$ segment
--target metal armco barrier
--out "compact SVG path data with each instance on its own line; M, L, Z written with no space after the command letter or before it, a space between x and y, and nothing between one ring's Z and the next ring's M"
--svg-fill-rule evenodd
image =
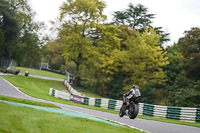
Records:
M179 107L167 107L167 114L166 118L168 118L180 120L180 116L181 108Z
M181 106L180 119L181 120L191 121L194 122L196 118L196 115L197 109L194 108L182 107Z
M71 100L71 95L68 93L63 92L56 90L52 88L50 88L50 92L49 93L50 95L55 97L58 98L64 99L67 100Z
M143 115L145 116L149 116L153 117L154 107L154 105L150 104L148 104L144 103L143 110Z
M101 99L100 98L96 98L95 101L95 106L97 107L101 107Z
M173 119L191 122L196 122L200 123L200 108L179 107L164 106L149 104L144 103L140 103L139 106L139 115L149 116L154 117L159 117ZM123 102L124 101L111 99L100 98L86 97L79 94L82 94L77 92L65 81L64 83L70 92L72 91L69 90L73 90L72 92L75 92L80 95L76 95L72 93L71 94L67 93L61 92L57 90L50 88L50 90L49 94L52 96L53 96L67 100L70 100L75 102L78 103L86 105L99 107L103 108L108 109L119 111Z
M200 108L197 108L196 115L196 117L195 121L200 123Z
M81 96L85 96L84 95L78 92L69 84L67 80L64 80L64 84L67 88L69 92L73 95Z
M81 105L82 101L82 97L77 95L73 95L72 101L78 103L80 103Z
M116 104L116 100L110 99L109 98L108 109L115 110Z
M165 118L167 114L167 106L164 106L154 105L153 117L164 117Z
M89 105L89 98L87 97L82 98L84 99L83 104L85 105Z

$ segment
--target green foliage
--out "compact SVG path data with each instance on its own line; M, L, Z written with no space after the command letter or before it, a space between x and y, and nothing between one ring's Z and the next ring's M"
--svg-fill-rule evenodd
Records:
M99 74L98 76L100 80L101 83L106 83L113 79L113 77L114 73L118 71L118 67L120 67L120 61L123 53L120 50L120 39L117 37L119 32L118 28L116 26L108 25L101 26L102 27L98 27L99 32L100 30L101 39L100 37L97 41L98 63L99 69L96 75Z
M200 86L199 85L199 60L198 62L199 54L199 48L200 44L198 40L199 40L200 32L199 28L193 28L189 31L185 31L185 36L179 39L178 43L171 47L167 49L168 52L167 57L169 58L170 64L168 64L165 68L166 73L168 78L167 85L166 89L168 89L168 94L169 104L173 106L178 106L195 107L199 107L199 102L200 102L198 97L200 96L199 91Z
M119 25L126 25L133 28L133 29L137 30L141 33L145 31L146 28L150 28L153 27L152 24L152 19L155 18L155 14L149 14L148 12L148 8L147 8L140 4L138 4L135 6L131 3L130 2L127 9L123 11L118 11L114 12L113 17L113 21L112 23ZM169 41L169 37L168 39L169 33L165 33L162 29L162 27L154 27L155 30L157 34L161 35L161 37L159 41L159 43L163 44L164 42Z
M41 41L39 37L39 32L43 24L38 22L34 22L34 14L28 4L27 0L1 0L0 3L0 37L1 39L0 44L1 48L0 52L0 56L3 56L11 58L16 60L19 65L30 66L38 65L40 63L41 53L40 47Z
M187 105L180 102L188 96L178 97L183 94L178 93L184 88L178 84L179 78L186 78L184 73L186 73L187 77L192 77L192 79L198 80L198 74L195 78L194 74L198 72L198 63L194 62L198 60L198 30L194 29L192 33L187 32L188 38L185 37L180 39L178 44L175 44L165 50L161 47L161 43L168 41L168 34L163 32L161 27L151 28L152 20L155 15L148 13L148 9L141 5L134 6L130 3L127 10L114 12L114 18L113 23L119 25L117 26L103 24L106 17L103 13L105 6L103 2L96 0L69 0L61 6L60 21L62 25L59 29L59 40L52 42L48 44L49 60L52 58L52 64L62 65L61 60L63 55L67 65L67 69L74 73L76 77L75 85L80 85L80 76L85 77L89 79L89 84L92 89L99 94L114 98L120 98L123 93L129 90L132 84L139 84L140 87L145 96L144 101L150 103L176 105ZM194 83L187 80L184 82L188 83L187 88L190 88L193 92L198 89L192 90ZM194 93L190 93L189 97L195 97ZM190 45L189 51L187 55L185 53ZM188 92L190 90L186 88L184 92ZM190 67L187 71L182 69ZM196 103L191 105L192 106L196 106ZM191 55L191 49L194 48ZM179 101L176 99L183 99Z
M64 47L63 42L62 44L60 40L56 40L54 41L48 42L44 47L45 53L43 54L45 54L42 60L44 62L48 62L51 67L51 69L58 70L62 70L62 66L63 67L65 68L66 66L65 65L65 61L63 56L62 56L64 49Z
M183 62L183 57L181 53L180 52L180 48L179 50L178 44L173 44L175 45L168 47L166 50L167 52L166 56L168 57L168 61L171 62L164 67L164 71L166 72L167 78L168 79L167 82L168 85L173 85L175 81L177 76L182 72L182 66L181 66Z
M119 12L121 11L114 12L114 18L113 18L115 23L117 24L121 24L128 25L132 27L134 28L132 29L138 29L142 31L144 31L145 28L150 27L151 23L153 22L150 20L154 18L154 14L149 14L147 13L148 9L142 5L140 4L139 4L135 6L131 3L128 5L128 9L124 10L126 11Z
M100 60L99 70L96 71L95 75L100 83L97 91L99 94L106 95L113 98L120 98L124 91L128 91L133 84L138 84L142 87L144 85L149 82L155 82L159 84L165 82L165 75L162 69L168 62L165 56L166 53L157 45L161 35L156 34L156 33L153 29L149 30L147 29L142 35L138 32L129 30L122 27L121 33L118 30L116 36L122 35L120 40L119 37L115 42L106 35L106 39L102 39L102 42L100 42L99 45L97 40L98 51L100 51L99 62ZM120 46L124 48L116 47L122 39L122 42ZM113 32L112 35L116 35ZM107 43L107 39L110 43Z
M39 44L38 46L39 42L39 39L37 35L35 34L29 33L25 33L25 35L21 38L20 39L16 49L15 52L13 59L15 59L18 63L18 65L23 66L39 66L41 61L41 50Z
M199 70L200 64L200 40L200 28L193 28L189 31L187 31L185 32L185 36L179 39L178 44L180 48L181 52L185 59L184 60L184 66L183 66L187 76L188 76L188 78L195 80L200 80L200 68Z
M39 34L40 34L40 30L43 28L44 24L40 22L35 22L34 18L35 14L32 10L28 4L27 0L18 0L14 2L11 3L17 8L15 10L18 21L20 28L20 35L18 41L17 47L15 51L15 54L13 58L17 61L19 65L24 66L37 66L40 64L41 60L41 48L42 40Z
M199 107L199 106L200 99L199 101L200 94L200 81L193 81L187 78L185 75L182 74L178 76L173 86L172 87L173 89L171 90L169 100L170 98L170 104L171 102L172 106L191 107Z
M97 1L91 0L68 0L66 4L65 2L61 7L60 20L62 24L62 26L59 32L59 35L65 46L64 56L66 61L66 63L68 63L72 61L76 64L76 70L75 74L77 78L75 79L75 83L76 85L80 85L80 67L84 67L86 62L87 61L89 56L93 56L96 55L95 50L95 46L94 48L93 43L91 35L92 35L94 30L96 30L97 26L101 23L106 19L106 16L102 14L104 7L105 9L105 5L103 2L96 0Z
M103 95L106 95L113 99L118 99L116 100L121 99L122 99L122 97L125 92L122 91L122 88L124 88L124 84L123 82L125 78L126 80L126 76L124 72L119 70L118 72L114 73L112 77L113 77L111 81L109 81L106 85L107 91L104 92L107 93Z
M174 92L173 94L171 93L176 91L174 87L175 81L176 81L178 76L181 74L182 70L182 64L183 58L182 54L181 54L177 44L175 44L172 46L167 48L166 51L167 52L165 56L169 59L168 60L169 63L163 67L163 71L165 72L166 76L166 82L160 85L155 82L153 83L148 83L142 88L141 92L144 96L143 102L148 103L156 104L161 105L167 105L167 106L171 105L171 107L175 99L174 98ZM171 100L172 99L174 100Z
M14 49L16 48L19 32L19 25L15 15L15 11L13 10L13 6L8 2L10 1L4 0L0 0L0 49L0 56L11 57L13 57Z
M127 45L128 49L126 52L123 68L124 71L129 75L127 79L125 80L125 84L130 87L133 83L138 84L141 86L145 85L148 82L155 82L159 84L163 83L165 80L165 75L162 69L162 67L168 64L167 58L165 56L166 52L165 54L160 47L161 46L157 46L158 41L160 36L156 34L154 30L152 28L150 31L146 30L143 34L138 33L137 32L136 37L130 37L126 42L126 47Z
M167 96L169 105L174 106L198 107L199 107L199 101L198 97L200 96L199 91L200 86L199 85L199 63L198 59L199 55L199 47L200 45L198 39L199 41L200 32L199 28L193 28L189 31L185 31L185 36L179 39L178 44L175 44L171 47L167 48L167 56L169 60L170 64L169 64L163 69L166 71L167 77L166 87L165 87L168 92L166 95Z
M131 37L136 37L137 31L129 28L129 27L125 25L121 25L119 28L121 31L118 36L121 40L120 44L120 48L123 52L123 50L127 50L129 48L125 45L127 44L125 43L128 38Z

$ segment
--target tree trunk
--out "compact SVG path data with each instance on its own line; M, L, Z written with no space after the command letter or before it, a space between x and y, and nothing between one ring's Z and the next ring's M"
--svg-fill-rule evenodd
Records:
M74 86L77 86L75 87L80 86L81 86L80 82L81 84L81 77L77 76L79 77L75 77L75 81Z
M79 63L76 63L76 73L75 77L74 86L77 86L75 87L80 86L81 79L80 75L79 77L77 73L79 72Z

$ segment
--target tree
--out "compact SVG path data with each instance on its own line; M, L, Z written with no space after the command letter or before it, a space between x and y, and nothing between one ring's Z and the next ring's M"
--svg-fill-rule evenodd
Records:
M44 62L48 62L51 67L51 69L60 70L65 66L65 61L63 56L62 55L64 51L64 44L60 42L62 41L59 40L54 40L56 41L51 41L46 44L48 45L45 45L46 54L44 56L43 60Z
M141 30L139 31L143 32L145 28L149 28L151 27L151 23L152 23L151 19L153 19L155 15L153 14L148 14L147 11L148 11L147 8L140 4L139 4L135 6L131 3L127 6L130 7L124 11L120 12L120 11L115 12L114 15L114 22L117 22L117 24L123 24L128 25L132 27L134 29Z
M169 78L171 82L167 83L170 85L169 101L172 106L176 106L199 107L199 98L200 94L199 91L200 85L199 74L199 57L200 53L199 49L200 45L200 29L198 28L193 28L189 31L186 31L184 37L180 38L177 45L173 46L171 50L173 50L174 56L169 56L169 60L171 65L168 66L167 72L169 76L167 77ZM169 54L170 55L171 51Z
M5 56L16 60L18 64L19 65L30 66L37 65L40 63L41 53L41 40L39 36L39 32L41 28L43 25L43 23L37 22L34 21L34 14L29 5L28 4L27 0L1 0L0 7L0 32L1 44L0 56Z
M123 68L123 70L127 73L129 78L127 78L124 82L127 86L124 90L129 89L128 85L130 87L133 83L138 84L142 87L144 85L149 82L154 82L160 84L164 82L166 77L165 76L163 69L164 66L168 64L167 57L165 57L165 53L157 44L160 38L160 35L156 34L156 32L152 29L148 30L147 28L144 33L141 34L137 32L135 37L129 37L127 41L125 42L128 48L126 52L125 57Z
M19 27L17 19L16 20L14 9L13 11L11 7L14 7L6 0L0 0L0 56L4 56L9 58L13 57L14 50L17 44L18 37L19 33Z
M10 0L14 8L16 15L15 15L18 20L20 30L20 34L18 39L18 43L16 48L15 50L14 57L13 57L18 63L18 65L25 66L37 66L40 64L41 60L41 56L42 49L41 51L42 43L43 43L42 40L43 39L40 33L41 29L45 28L44 27L44 24L40 22L37 22L34 20L35 14L30 7L27 0L14 0L16 1Z
M177 106L198 107L199 105L199 95L200 97L199 88L200 88L199 83L199 69L198 71L199 65L199 47L200 45L199 40L200 32L199 28L193 28L189 31L185 31L185 36L179 39L178 43L168 48L167 49L167 56L170 62L167 66L163 67L166 72L168 80L166 83L167 84L165 88L169 91L166 93L166 97L168 97L169 105L173 106Z
M174 45L169 47L166 49L167 53L166 56L168 57L168 61L171 62L164 67L164 71L166 72L167 78L167 85L172 86L174 83L179 74L181 74L182 70L183 59L184 59L180 51L180 49L178 45L179 44L174 44Z
M38 35L33 33L28 33L28 32L24 34L24 36L19 39L19 42L15 50L14 56L13 59L15 59L18 63L18 65L25 66L38 66L40 64L41 60L41 48L39 44L40 44L40 41Z
M178 76L177 76L176 80L173 86L170 87L173 88L170 92L169 99L171 106L189 107L199 107L200 98L199 100L200 94L200 81L195 81L188 78L186 76L184 73L182 73Z
M152 25L152 19L155 18L155 14L149 14L148 12L148 8L144 7L143 5L139 4L135 6L131 3L130 3L125 11L118 11L114 12L113 17L113 21L112 23L119 25L126 25L133 28L134 29L138 30L141 34L146 28L150 28L152 27L154 28L157 33L161 35L161 37L159 41L160 44L162 44L167 41L169 41L169 37L168 39L169 33L165 33L162 29L162 27L153 27Z
M67 63L71 61L73 61L76 65L76 70L75 77L76 75L75 83L76 85L80 85L80 65L87 61L87 59L93 52L95 48L95 46L93 46L93 42L91 38L92 34L93 36L93 31L96 30L97 26L103 22L106 18L106 17L103 13L103 9L105 8L105 4L102 2L98 0L68 0L66 4L65 2L61 7L60 19L62 24L62 26L60 30L59 35L61 39L65 45L65 49L64 56Z
M183 66L186 73L187 77L192 79L195 80L200 80L200 57L200 28L191 28L191 30L189 31L185 31L185 36L179 39L178 44L180 48L181 52L185 59L184 60L184 64Z

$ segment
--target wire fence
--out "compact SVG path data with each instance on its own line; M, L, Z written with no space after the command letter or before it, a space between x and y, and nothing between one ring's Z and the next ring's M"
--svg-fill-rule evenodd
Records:
M17 64L15 60L9 58L1 57L0 58L0 70L4 71L5 70L7 69L5 68L9 68L9 70L14 71L16 71L16 68Z

